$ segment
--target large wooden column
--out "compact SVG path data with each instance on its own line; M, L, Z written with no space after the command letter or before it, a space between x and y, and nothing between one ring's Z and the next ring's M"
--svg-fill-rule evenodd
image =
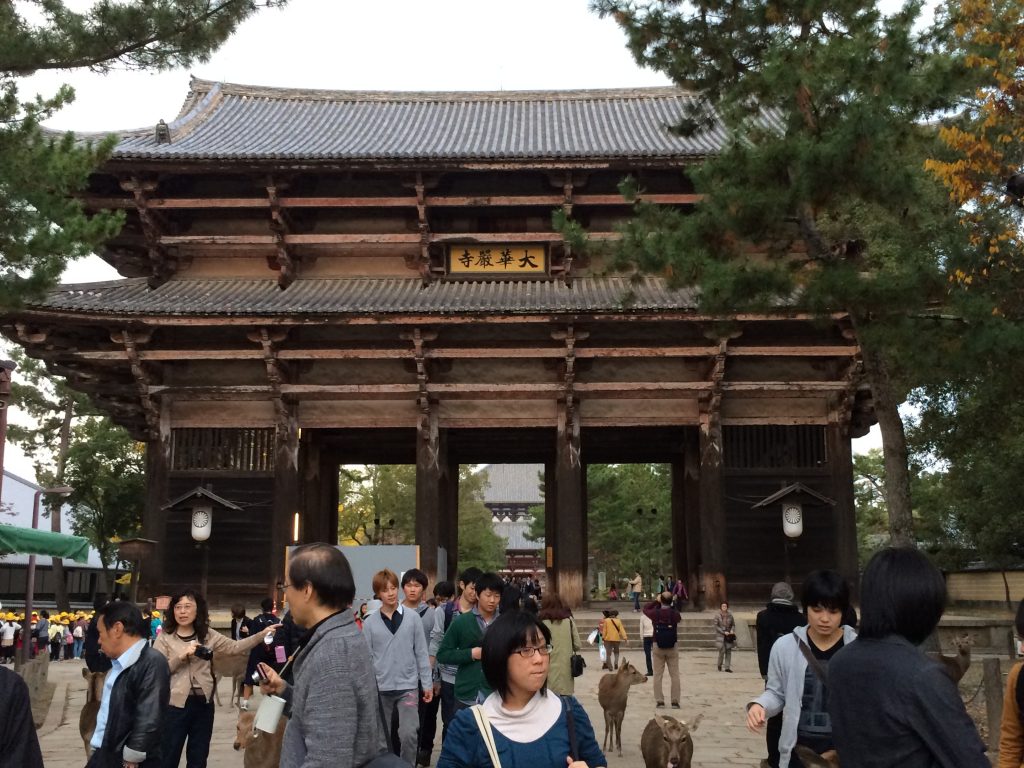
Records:
M168 491L171 454L171 439L169 402L161 404L161 415L158 434L146 442L146 495L142 526L142 537L157 542L152 554L141 566L141 573L139 598L143 600L164 594L163 584L167 531L167 513L164 507L169 500Z
M674 576L686 582L688 592L692 589L690 548L691 538L687 529L687 505L686 472L684 458L680 455L670 463L671 490L671 504L670 515L672 546L672 571Z
M699 602L699 608L714 607L727 599L726 565L727 561L726 544L726 530L722 478L722 432L717 412L701 413L698 453L699 457L700 552L700 592L704 599Z
M557 487L556 466L554 462L546 462L544 473L544 503L545 525L545 554L544 558L548 589L557 589L557 572L555 554L555 548L557 525Z
M832 496L836 503L834 508L836 537L835 536L837 570L847 579L855 594L859 591L859 575L852 453L851 443L846 425L839 423L830 423L826 428L826 443L828 460L831 473Z
M284 403L281 408L275 435L275 465L269 567L270 579L267 587L270 597L276 594L276 584L286 580L284 569L286 547L292 543L294 514L299 511L300 474L299 453L299 432L296 405L291 403Z
M438 574L438 579L445 578L456 584L460 565L458 559L459 533L459 506L460 468L458 462L449 459L445 470L442 475L442 509L439 529L441 546L445 548L447 555L447 569L445 574ZM443 432L442 439L446 439Z
M439 527L444 499L441 479L443 466L447 466L447 441L441 440L437 423L436 406L421 416L416 439L416 484L415 539L420 551L420 568L427 576L431 584L437 583L438 575L438 546L440 542Z
M578 415L574 409L560 402L558 427L556 437L556 459L555 464L556 484L556 510L553 549L557 591L571 609L582 605L584 597L585 554L585 528L583 519L584 511L584 474L580 456L580 441Z

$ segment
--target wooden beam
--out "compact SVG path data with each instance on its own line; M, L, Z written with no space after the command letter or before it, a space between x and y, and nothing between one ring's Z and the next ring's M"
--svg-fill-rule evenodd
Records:
M342 233L296 234L284 234L284 244L289 245L391 244L418 244L422 241L419 233ZM442 244L477 243L529 243L562 242L561 233L541 232L487 233L433 233L429 235L429 242ZM245 234L241 235L206 234L202 235L164 235L159 238L159 244L176 246L217 245L227 246L236 245L261 245L274 246L278 243L274 235ZM592 240L612 240L621 238L617 232L592 232L587 236Z
M280 196L280 203L283 207L298 208L413 208L417 206L417 198L412 196L333 196L311 197ZM518 206L559 207L565 202L563 195L483 195L477 196L427 195L426 204L432 207L514 207ZM148 201L149 207L160 209L209 209L266 208L269 204L267 199L260 197L211 198L194 197L190 198L153 198ZM136 206L132 198L90 195L82 198L83 204L92 209L129 209ZM703 195L681 193L647 194L640 197L642 201L660 204L689 205L699 202ZM625 206L633 204L617 194L574 195L573 203L579 205L606 206Z

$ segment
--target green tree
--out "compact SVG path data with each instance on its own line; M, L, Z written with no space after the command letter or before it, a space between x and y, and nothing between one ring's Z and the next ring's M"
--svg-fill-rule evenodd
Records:
M28 424L9 424L7 437L21 448L34 462L37 482L47 488L66 484L65 472L67 457L70 449L73 424L85 416L98 414L84 395L72 390L62 378L51 376L41 362L28 357L19 349L13 349L10 356L18 365L11 388L11 405L16 406L28 417ZM53 557L53 574L55 582L55 601L59 610L70 610L70 602L67 590L62 558ZM65 501L61 496L47 495L42 498L44 516L50 516L52 532L61 532L61 508Z
M885 468L881 449L871 449L868 453L853 455L854 487L859 558L861 563L866 563L874 551L889 543L885 494Z
M0 306L12 306L39 296L58 279L69 260L86 255L119 230L123 219L115 213L86 216L74 194L84 188L89 173L108 157L116 139L77 142L71 134L56 135L41 128L42 123L74 98L74 90L64 85L53 95L24 98L19 93L19 79L42 70L87 68L102 73L116 68L165 69L205 61L243 21L261 7L284 4L285 0L131 0L120 2L100 0L81 12L58 0L36 0L32 2L0 2Z
M461 465L459 481L459 503L458 566L460 571L473 565L485 571L497 571L506 564L505 541L495 533L490 512L484 504L484 495L487 484L487 471L475 472L471 465Z
M597 11L614 17L628 35L630 49L640 64L666 73L675 83L698 94L694 109L681 116L677 130L689 136L718 123L725 137L724 147L692 172L694 186L704 197L691 214L640 204L616 253L615 268L665 275L671 282L697 285L705 310L726 313L745 308L777 308L780 297L811 311L848 311L857 333L883 439L891 536L894 543L913 544L912 511L905 431L897 409L914 380L901 349L927 331L915 318L946 292L942 255L961 246L961 237L950 224L948 200L923 167L937 141L925 122L953 105L966 86L959 63L942 49L950 28L945 8L938 8L935 22L922 29L921 4L912 1L888 17L870 0L816 3L775 0L683 4L667 0L596 0ZM573 222L558 221L576 248L586 247L585 234ZM628 198L637 189L624 186Z
M65 499L71 510L70 516L74 533L86 537L99 553L107 590L112 588L110 568L117 560L117 539L134 535L140 527L145 499L145 457L143 445L131 438L125 430L105 418L89 417L74 427L65 470L66 481L75 491Z
M595 464L587 466L588 536L588 552L593 558L592 571L607 573L611 585L633 576L634 571L641 570L647 583L659 575L669 576L672 569L671 502L670 467L660 464ZM530 538L537 541L544 540L545 520L543 505L531 509Z

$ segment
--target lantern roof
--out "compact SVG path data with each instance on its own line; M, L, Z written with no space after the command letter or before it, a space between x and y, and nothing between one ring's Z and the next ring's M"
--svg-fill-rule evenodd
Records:
M183 495L163 506L162 509L166 510L181 507L194 505L194 502L200 499L205 499L213 504L230 510L241 511L241 507L215 494L211 491L201 486L198 486Z
M753 505L753 508L762 508L786 500L807 504L814 504L835 506L837 502L798 482L787 486Z

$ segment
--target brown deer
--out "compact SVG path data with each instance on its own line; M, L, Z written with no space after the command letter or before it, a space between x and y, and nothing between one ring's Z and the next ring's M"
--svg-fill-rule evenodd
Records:
M233 745L234 751L244 750L243 761L244 768L279 768L284 731L288 721L287 717L281 717L277 730L273 735L254 729L256 710L240 710L238 720L236 724L236 735Z
M835 750L830 750L825 752L820 755L807 747L802 745L798 745L794 747L794 752L801 762L807 768L839 768L839 759Z
M624 660L616 672L603 675L599 682L598 691L598 700L604 711L605 729L603 750L608 751L617 741L618 756L622 757L621 731L630 685L647 682L647 677L643 675L629 662Z
M222 706L219 694L219 681L223 678L230 678L232 682L231 706L237 706L241 693L241 686L248 662L249 654L247 652L240 654L216 654L212 664L212 670L215 682L214 691L214 696L218 706Z
M703 717L702 713L696 717L691 724L668 717L656 716L646 725L641 738L641 751L646 768L691 768L693 751L692 732L696 730Z
M959 683L970 666L971 662L971 648L974 642L973 637L968 633L964 633L953 639L953 645L956 655L947 657L940 652L931 652L927 655L940 663L944 670L955 683Z
M90 742L95 730L97 717L101 702L105 677L105 673L99 672L90 672L88 668L82 668L82 674L87 683L86 701L80 713L79 724L80 735L83 740L86 753L87 761L91 752Z

